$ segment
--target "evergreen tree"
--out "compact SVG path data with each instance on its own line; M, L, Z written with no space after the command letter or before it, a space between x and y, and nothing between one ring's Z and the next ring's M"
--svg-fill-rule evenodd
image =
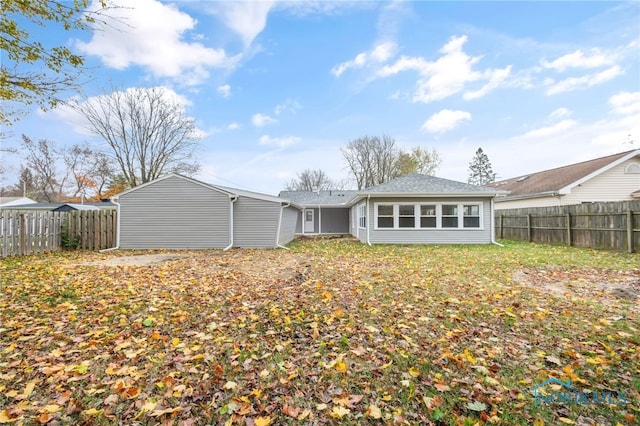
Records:
M472 160L469 165L469 172L468 183L476 185L483 185L494 181L494 174L491 163L487 155L483 152L482 148L478 148Z

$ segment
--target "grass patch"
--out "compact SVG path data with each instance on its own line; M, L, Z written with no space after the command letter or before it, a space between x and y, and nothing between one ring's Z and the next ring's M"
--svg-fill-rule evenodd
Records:
M247 250L195 252L190 256L148 266L87 266L81 264L120 255L74 252L0 261L2 288L0 295L0 422L31 423L155 424L159 423L216 424L375 424L382 423L455 425L494 424L637 424L640 386L640 328L638 299L619 299L605 291L559 294L514 280L514 272L533 267L543 277L575 283L572 273L585 267L607 279L622 272L640 280L640 256L575 248L504 242L505 246L367 246L351 240L294 240L290 252ZM589 397L599 392L623 392L625 404L559 404L534 406L533 387L552 377L566 381ZM285 271L277 267L291 261L293 255L305 260ZM247 268L254 259L265 267ZM551 393L557 390L548 384L542 391Z

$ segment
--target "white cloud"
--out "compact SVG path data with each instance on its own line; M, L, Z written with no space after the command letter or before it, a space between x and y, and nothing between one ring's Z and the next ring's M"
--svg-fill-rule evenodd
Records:
M331 73L337 77L341 76L346 70L353 68L361 68L373 63L383 63L390 59L396 53L396 44L388 41L376 45L372 50L360 53L353 59L337 65L332 68Z
M226 26L238 34L243 41L245 47L249 47L257 36L263 31L266 26L269 13L275 5L276 2L268 0L262 0L260 1L218 1L204 3L209 12L219 16Z
M231 97L231 86L227 84L219 86L216 90L224 99Z
M560 134L574 127L577 123L576 121L568 119L559 122L553 125L544 127L537 129L532 130L520 136L520 138L532 139L535 138L545 138Z
M236 122L231 122L227 127L227 129L231 131L239 129L241 126L240 124Z
M471 119L471 115L469 112L458 110L452 110L444 109L434 114L423 124L421 128L431 133L442 133L453 129L458 126L463 122Z
M623 74L624 72L620 66L615 65L605 70L597 73L585 75L580 77L571 77L558 82L546 81L550 86L545 93L548 95L552 95L575 90L586 88L601 84L611 80Z
M293 99L288 99L283 102L284 103L278 105L274 108L274 112L276 115L280 115L282 113L288 110L291 114L295 114L301 107L300 103L297 100Z
M549 118L556 120L571 116L572 115L572 111L566 108L562 107L553 111L549 114Z
M273 124L277 123L278 120L268 115L260 113L257 113L252 116L252 122L254 126L259 127L263 127L269 124Z
M563 72L570 68L595 68L609 66L615 63L617 58L615 54L602 52L598 49L592 49L587 55L581 50L577 50L571 53L562 56L552 61L542 60L541 62L542 66L549 69L553 69L559 72Z
M103 64L108 67L121 70L133 65L140 66L155 77L174 79L185 85L197 85L209 77L209 68L231 66L238 58L228 58L223 49L214 49L197 42L188 42L184 40L185 34L195 28L197 21L189 15L181 11L173 4L165 4L155 0L119 0L118 5L122 7L117 10L118 16L107 25L95 29L90 42L76 41L76 46L81 53L100 57ZM94 0L92 8L99 8Z
M302 139L294 136L282 137L271 137L268 135L264 135L260 137L259 142L260 145L273 145L282 148L298 143Z
M467 40L467 36L453 36L440 50L441 55L436 61L428 61L421 57L402 57L393 64L387 65L381 68L377 74L381 77L387 77L405 71L416 71L420 74L413 97L413 101L427 103L443 99L462 91L467 84L479 81L487 81L485 85L478 90L465 92L464 99L476 99L485 95L503 84L509 76L511 71L511 65L501 69L487 69L483 71L477 71L472 68L481 60L481 56L473 57L468 55L461 49Z
M612 111L617 114L624 115L638 113L640 113L640 91L638 92L622 92L618 94L614 95L609 98L609 103L613 109Z
M512 66L510 65L502 69L491 69L485 71L485 77L489 80L484 86L477 90L473 91L468 91L464 93L463 98L469 100L477 99L484 96L492 91L497 88L503 85L506 80L510 75Z

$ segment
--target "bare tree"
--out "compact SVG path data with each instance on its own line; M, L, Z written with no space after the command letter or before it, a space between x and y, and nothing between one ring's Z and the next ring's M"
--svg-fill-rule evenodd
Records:
M21 172L21 185L30 182L32 196L39 201L54 202L65 201L81 201L91 198L98 198L109 180L114 176L113 169L108 158L103 154L92 150L86 145L74 145L68 148L56 146L55 142L48 140L41 140L35 142L24 134L22 146L25 153L26 166Z
M387 135L381 137L375 136L364 136L349 142L346 147L341 149L350 171L356 181L358 189L362 189L367 187L376 185L387 181L395 177L395 173L398 154L398 150L395 146L395 140Z
M199 132L192 117L187 116L183 104L164 87L153 88L131 88L124 91L114 91L109 94L75 103L74 107L87 121L87 129L103 139L109 147L109 155L117 164L119 171L124 177L128 186L133 187L150 181L170 172L194 174L200 168L193 158L195 149L200 138Z
M286 191L308 191L323 190L336 189L333 182L326 174L323 170L319 169L316 170L306 169L301 172L297 173L297 178L290 181L286 184Z
M58 158L58 153L53 142L45 139L35 142L25 135L22 135L23 142L22 147L24 151L27 168L30 169L33 175L33 183L36 200L40 201L53 202L59 201L64 198L63 189L65 182L64 178L60 179L58 175L56 165Z

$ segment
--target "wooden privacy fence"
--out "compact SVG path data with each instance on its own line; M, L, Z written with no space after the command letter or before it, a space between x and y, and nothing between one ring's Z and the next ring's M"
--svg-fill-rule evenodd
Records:
M0 210L0 253L1 257L16 255L18 256L43 253L64 249L76 249L99 250L114 247L116 242L117 220L117 212L113 210L90 210L62 212L39 211Z
M496 237L505 239L560 244L634 252L640 247L640 201L623 201L625 202L588 203L577 205L499 210L495 212L495 223Z

